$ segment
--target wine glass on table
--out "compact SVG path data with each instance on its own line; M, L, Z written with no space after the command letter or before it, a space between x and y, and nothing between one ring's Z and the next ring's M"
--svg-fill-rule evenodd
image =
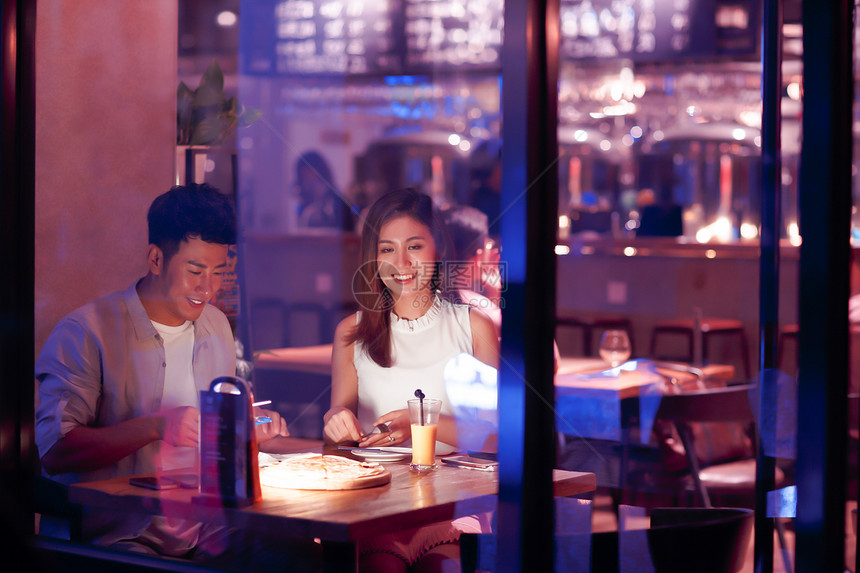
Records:
M600 357L614 368L625 362L630 358L631 352L630 340L625 330L607 330L602 334L599 350Z

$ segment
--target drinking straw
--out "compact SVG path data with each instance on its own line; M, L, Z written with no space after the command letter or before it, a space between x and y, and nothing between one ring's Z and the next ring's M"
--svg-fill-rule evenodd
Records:
M419 400L419 425L424 426L424 419L423 400L425 397L424 393L420 389L416 389L414 394Z

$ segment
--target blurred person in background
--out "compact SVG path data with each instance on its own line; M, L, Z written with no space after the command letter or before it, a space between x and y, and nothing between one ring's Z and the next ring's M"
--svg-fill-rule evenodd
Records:
M502 169L501 162L501 141L493 139L483 142L475 148L470 157L470 166L472 181L474 188L470 205L484 213L487 217L489 235L497 240L500 235L500 219L502 211L501 200Z
M488 216L474 207L454 205L442 211L443 220L451 240L453 254L445 263L445 281L450 290L455 292L459 302L478 308L489 316L500 336L501 330L501 316L502 274L500 270L500 254L495 241L489 238Z
M489 237L487 216L476 208L467 206L453 205L442 211L442 215L452 246L452 256L445 261L444 268L446 290L451 291L459 302L479 309L488 316L493 323L498 337L501 338L502 311L504 307L503 291L506 275L504 262L500 258L500 250L496 241ZM560 356L557 344L554 340L554 372L558 370Z
M308 151L301 155L296 162L294 188L298 201L298 228L325 228L351 231L355 228L350 204L335 185L330 166L318 151Z

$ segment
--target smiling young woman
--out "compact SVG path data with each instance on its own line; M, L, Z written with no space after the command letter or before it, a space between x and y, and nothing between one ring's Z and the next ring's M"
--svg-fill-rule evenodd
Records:
M411 424L406 404L418 387L429 397L443 400L437 431L436 453L449 453L458 448L457 424L446 391L443 372L448 360L465 352L492 366L498 367L499 341L491 320L479 310L447 300L441 270L448 243L430 197L413 189L384 194L369 210L362 234L362 263L355 277L354 292L362 310L342 321L336 330L332 360L332 406L323 419L325 440L335 443L358 442L360 447L411 445ZM435 554L435 559L449 559L457 555L456 543L462 531L478 532L484 524L476 515L461 521L447 522L375 538L360 546L362 565L381 571L401 571ZM387 423L388 432L370 433L375 424Z

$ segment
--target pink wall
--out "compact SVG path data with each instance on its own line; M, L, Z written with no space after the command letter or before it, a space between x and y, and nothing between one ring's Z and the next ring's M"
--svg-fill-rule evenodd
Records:
M39 0L37 13L36 78L36 168L35 353L39 351L52 328L62 316L93 298L128 286L145 272L146 211L152 199L169 188L174 180L175 100L177 81L177 0Z

